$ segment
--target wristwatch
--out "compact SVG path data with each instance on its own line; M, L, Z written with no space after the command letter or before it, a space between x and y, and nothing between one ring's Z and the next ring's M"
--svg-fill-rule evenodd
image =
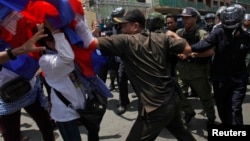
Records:
M17 57L12 53L12 49L14 48L10 48L6 49L6 52L9 57L11 60L15 60Z

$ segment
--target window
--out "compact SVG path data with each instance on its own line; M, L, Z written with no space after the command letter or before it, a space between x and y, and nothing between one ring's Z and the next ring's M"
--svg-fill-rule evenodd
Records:
M218 1L213 1L213 6L218 6Z

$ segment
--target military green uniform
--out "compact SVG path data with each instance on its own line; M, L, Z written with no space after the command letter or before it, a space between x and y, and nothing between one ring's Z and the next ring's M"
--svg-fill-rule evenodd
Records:
M191 57L185 60L179 60L176 67L177 71L177 75L178 81L179 84L182 89L183 93L187 92L189 87L191 87L198 95L202 103L204 111L205 111L207 116L208 120L213 121L216 119L215 115L214 102L213 98L211 94L211 86L209 80L208 81L209 71L210 57L191 58ZM189 43L191 45L198 42L203 39L207 36L207 32L205 30L201 29L197 26L196 26L194 30L188 32L184 30L186 29L180 29L176 31L177 34L182 37L186 39ZM186 114L190 114L194 111L192 107L188 103L187 99L182 99L182 109Z

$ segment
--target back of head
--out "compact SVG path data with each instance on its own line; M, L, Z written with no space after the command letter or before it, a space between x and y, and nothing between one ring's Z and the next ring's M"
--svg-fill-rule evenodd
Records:
M153 31L162 29L164 25L164 17L161 13L157 12L153 12L149 14L146 20L146 29L150 30L148 31Z
M227 29L234 29L240 27L243 21L245 13L245 9L241 6L237 5L231 5L221 12L220 18L221 20L222 26Z

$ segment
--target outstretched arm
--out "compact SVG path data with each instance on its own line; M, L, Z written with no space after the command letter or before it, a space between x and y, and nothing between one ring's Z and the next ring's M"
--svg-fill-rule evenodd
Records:
M185 59L191 54L192 50L189 44L188 45L187 41L184 49L182 53L177 55L179 58L183 60L184 59ZM166 35L176 39L184 39L182 38L177 34L176 33L169 30L166 32Z
M197 52L193 52L188 55L193 58L198 57L209 57L214 55L214 53L215 53L213 48L209 49L199 53Z
M32 37L19 47L11 49L9 49L6 51L4 51L0 52L0 64L2 64L9 60L17 58L16 57L16 56L27 53L32 52L40 51L45 50L45 47L36 47L35 45L36 41L42 38L48 36L45 34L43 34L44 30L43 28L43 24L39 25L38 26L38 32L35 33Z

